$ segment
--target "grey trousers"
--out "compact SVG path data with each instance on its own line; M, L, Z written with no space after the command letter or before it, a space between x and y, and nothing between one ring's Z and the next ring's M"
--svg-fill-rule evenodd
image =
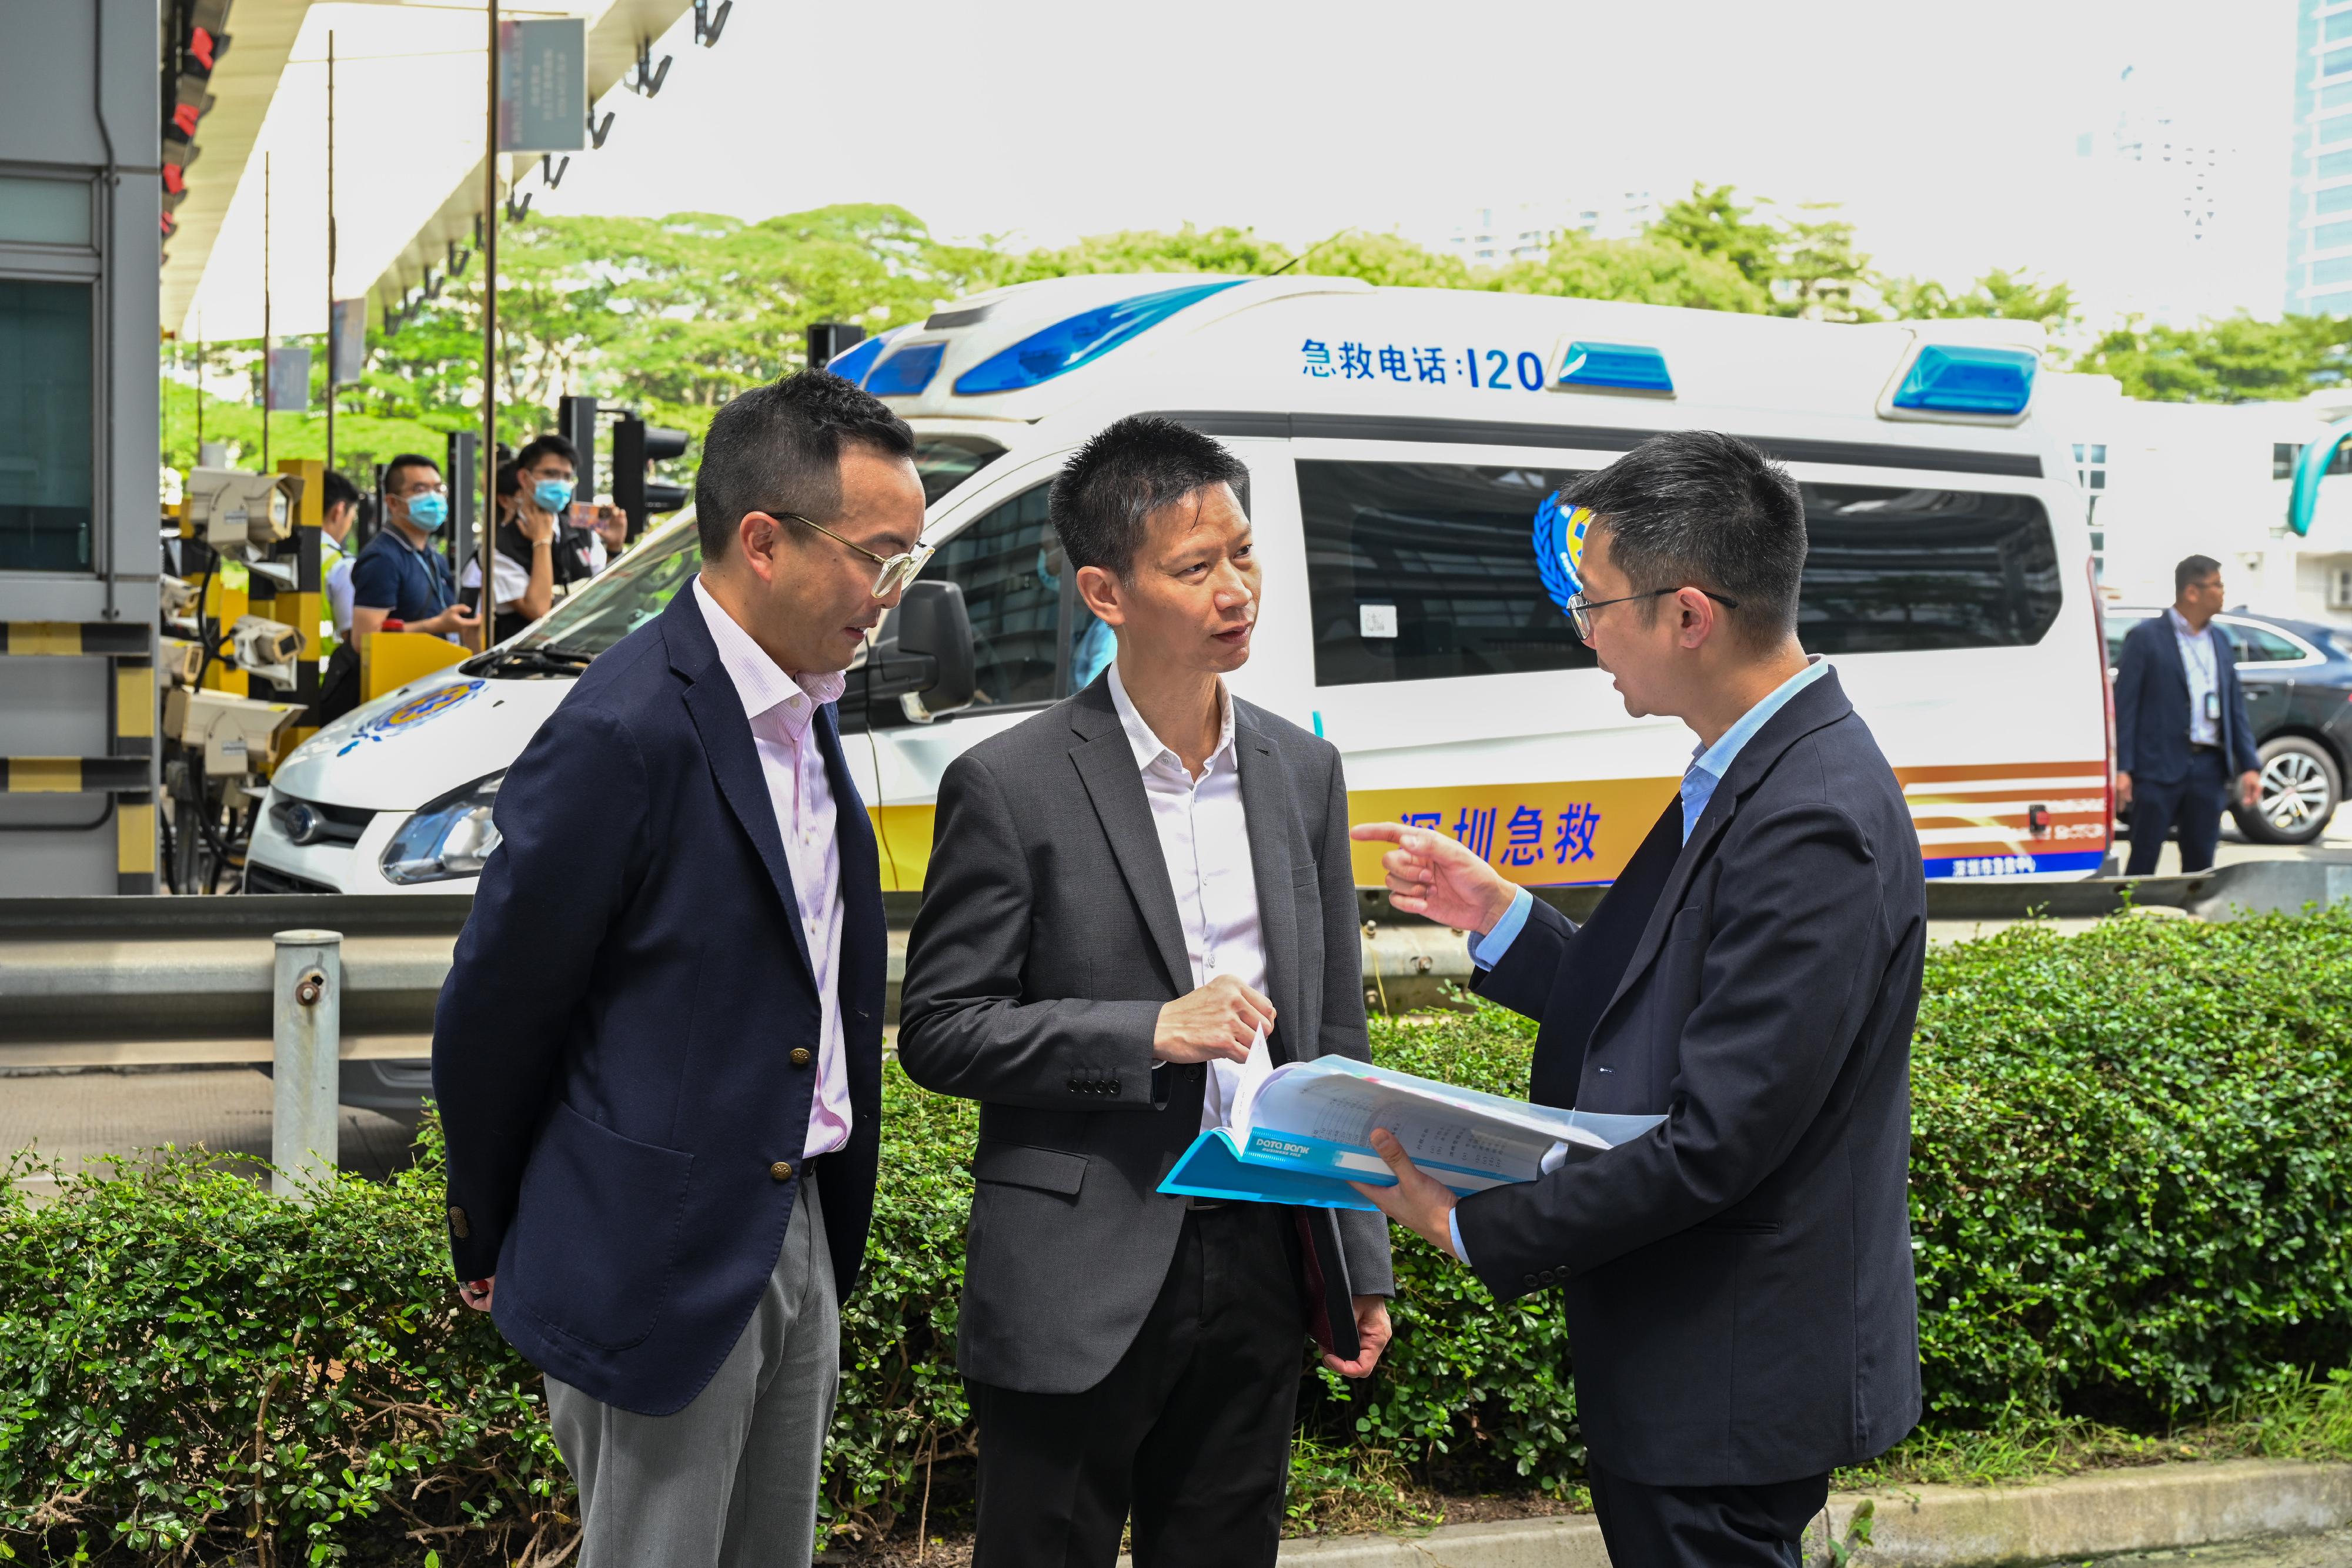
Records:
M551 1376L545 1380L553 1435L578 1486L585 1533L582 1568L808 1568L812 1561L822 1457L840 1378L840 1325L836 1291L814 1176L803 1176L779 1260L751 1321L709 1384L684 1409L667 1416L650 1416L611 1406Z

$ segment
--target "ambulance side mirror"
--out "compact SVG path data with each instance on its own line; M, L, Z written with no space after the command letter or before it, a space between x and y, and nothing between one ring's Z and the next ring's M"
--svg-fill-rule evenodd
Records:
M961 586L949 580L919 580L907 589L898 608L886 613L864 666L867 722L880 728L893 721L887 706L894 697L905 722L925 723L971 706L978 687L972 634Z

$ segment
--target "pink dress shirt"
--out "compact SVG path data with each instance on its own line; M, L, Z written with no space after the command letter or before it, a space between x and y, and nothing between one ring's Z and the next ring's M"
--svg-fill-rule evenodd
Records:
M845 1145L852 1124L838 988L844 925L835 809L822 752L812 728L819 706L837 700L845 687L838 673L794 676L784 672L708 592L698 576L692 589L720 659L744 706L785 852L820 1002L816 1092L813 1100L803 1158L812 1158Z

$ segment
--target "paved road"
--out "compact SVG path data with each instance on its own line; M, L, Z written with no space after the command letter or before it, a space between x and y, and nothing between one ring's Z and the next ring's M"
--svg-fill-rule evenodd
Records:
M2252 860L2283 858L2327 861L2352 862L2352 802L2339 806L2321 839L2306 846L2276 846L2255 844L2242 838L2234 823L2225 819L2222 839L2216 854L2216 865L2227 865ZM2178 872L2178 845L2168 843L2162 852L2158 870L2160 874Z
M2352 1568L2352 1531L2338 1531L2313 1536L2276 1538L2249 1542L2127 1555L2097 1560L2089 1568L2137 1568L2143 1564L2196 1564L2200 1568Z
M273 1084L269 1079L247 1068L205 1071L49 1073L0 1078L0 1155L30 1146L70 1169L81 1168L96 1156L171 1145L269 1157ZM399 1124L373 1113L344 1107L341 1115L340 1159L343 1167L380 1178L407 1162L408 1134ZM37 1194L53 1190L53 1182L26 1183Z

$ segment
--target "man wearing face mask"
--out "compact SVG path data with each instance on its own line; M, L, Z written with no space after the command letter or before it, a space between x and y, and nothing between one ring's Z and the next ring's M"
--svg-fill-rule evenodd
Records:
M573 521L577 450L561 435L544 434L525 445L514 462L515 492L512 511L501 519L494 539L493 575L496 610L491 640L501 643L549 612L556 601L603 569L608 558L605 544L593 528ZM479 588L479 563L469 562L460 580L466 590Z
M429 546L434 534L446 523L449 513L447 494L437 465L426 457L408 453L394 458L384 470L385 526L360 554L352 568L352 638L355 644L384 628L388 620L401 622L400 630L437 635L477 647L480 620L459 601L446 560Z

